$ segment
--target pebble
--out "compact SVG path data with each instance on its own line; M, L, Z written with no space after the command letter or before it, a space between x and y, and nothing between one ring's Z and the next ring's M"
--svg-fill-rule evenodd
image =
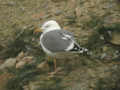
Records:
M64 18L69 19L75 19L75 16L73 15L68 15Z
M51 17L53 15L47 14L49 15L46 15L42 17L43 19Z
M17 59L16 68L21 68L26 64L31 64L33 60L33 57L31 56L26 56L28 57L24 57Z
M4 62L4 63L0 65L0 69L3 70L1 69L9 68L15 66L16 60L15 58L10 58L8 59Z
M16 66L17 70L19 68L22 68L26 63L26 61L21 61L17 63Z
M116 32L118 31L114 32L116 31L112 32L111 38L110 42L113 44L118 45L120 45L120 32Z
M12 6L16 5L16 3L12 1L11 1L7 3L8 6Z
M104 40L104 38L101 34L100 39L103 40Z
M62 14L62 10L56 10L55 15L57 16L61 14Z
M113 52L114 58L118 58L120 55L119 51L117 49L117 52L116 50L114 54Z
M16 59L18 60L16 61L21 61L21 59L25 56L24 52L20 52L22 53L19 53Z
M105 53L103 53L100 58L103 59L108 55Z
M45 61L37 65L37 68L41 69L44 68L45 64L46 66L46 62Z
M20 7L21 11L23 11L24 13L25 9L24 7Z

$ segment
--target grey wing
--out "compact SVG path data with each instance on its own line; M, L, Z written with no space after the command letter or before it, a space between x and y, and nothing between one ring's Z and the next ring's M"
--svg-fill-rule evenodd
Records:
M73 42L73 39L70 38L74 38L72 34L72 33L69 32L64 30L54 30L56 31L51 31L45 34L44 35L42 39L41 40L41 41L45 48L46 48L52 52L61 52L66 50L64 49L67 49L69 45Z
M73 33L66 30L61 30L61 32L72 37L69 38L74 39L74 37Z

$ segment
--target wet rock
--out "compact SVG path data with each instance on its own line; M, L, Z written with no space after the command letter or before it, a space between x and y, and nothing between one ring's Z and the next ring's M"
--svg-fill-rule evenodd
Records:
M11 67L15 66L16 62L16 59L14 58L10 58L6 60L0 67L0 69L10 68Z

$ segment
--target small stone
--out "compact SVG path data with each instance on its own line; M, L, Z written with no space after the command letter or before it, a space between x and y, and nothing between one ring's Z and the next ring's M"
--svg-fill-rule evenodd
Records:
M116 54L120 54L120 51L118 50L115 51Z
M104 40L104 38L101 34L100 39L103 40Z
M62 12L62 10L56 10L55 15L57 16L61 14Z
M78 8L75 8L75 12L77 17L80 17L82 14L80 7L76 7Z
M24 87L23 85L23 89L25 90L29 90L29 88L26 84Z
M16 3L12 1L11 1L7 3L8 6L12 6L16 5Z
M36 67L41 69L45 67L46 63L45 61L37 65L38 66Z
M37 13L32 15L32 19L37 20L41 19L45 16L44 13Z
M120 55L119 51L117 51L119 50L115 51L114 55L113 53L114 57L114 58L118 58Z
M28 57L24 57L22 60L22 61L26 61L27 63L31 63L33 59L33 57L31 56L26 56Z
M110 42L113 44L118 45L120 45L120 32L113 32L111 38L112 38Z
M105 46L102 48L103 52L104 52L108 50L108 48L109 47Z
M47 14L49 15L45 15L41 18L46 19L44 18L49 18L53 15Z
M103 53L100 58L103 59L108 55L105 53Z
M67 14L66 19L75 19L75 16L73 15L68 15Z
M89 51L88 50L87 55L88 55L92 56L93 54L93 52Z
M112 31L107 31L107 33L110 35L108 36L112 36Z
M34 81L36 82L30 82L29 85L30 90L37 90L40 86L40 85L39 81Z
M20 10L24 12L25 10L25 8L24 7L19 8L22 9Z
M9 58L11 59L7 59L2 65L1 63L0 69L10 68L11 67L15 66L16 60L15 58Z
M47 77L51 78L54 77L55 74L62 70L62 68L58 67L56 70L56 71L49 73L49 76Z
M16 56L17 61L19 61L25 56L24 53L25 52L20 52L22 53L19 53L17 57Z
M26 61L21 61L17 63L16 66L17 70L19 68L22 68L26 63Z
M21 68L26 64L31 64L33 60L33 57L31 56L26 56L28 57L24 57L17 59L16 68ZM22 56L22 53L21 54Z

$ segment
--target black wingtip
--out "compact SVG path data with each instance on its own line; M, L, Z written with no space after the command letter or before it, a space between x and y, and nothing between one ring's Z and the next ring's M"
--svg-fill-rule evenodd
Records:
M78 45L74 44L74 47L69 51L79 51L80 49L80 47Z
M86 48L82 48L82 46L79 50L79 53L87 53L88 51L88 49Z
M69 51L73 51L81 53L87 53L88 51L88 49L86 48L81 47L76 44L74 44L74 47Z

